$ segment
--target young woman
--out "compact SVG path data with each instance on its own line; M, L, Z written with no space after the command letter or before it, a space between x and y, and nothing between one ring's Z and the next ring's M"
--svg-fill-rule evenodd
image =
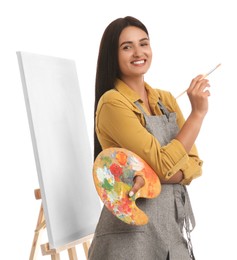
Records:
M162 185L160 195L154 199L138 199L137 204L149 217L148 224L141 226L130 225L123 222L113 215L104 207L101 214L89 252L89 260L123 260L127 259L142 260L186 260L195 259L190 239L190 230L196 226L186 186L195 178L199 177L202 172L202 162L199 157L194 143L199 133L204 118L208 110L209 82L200 75L193 79L187 89L187 93L191 104L191 111L186 121L175 99L170 92L159 89L154 89L144 81L144 75L149 69L152 59L152 52L149 35L146 26L134 17L127 16L123 18L119 18L111 22L105 30L101 42L99 51L96 76L94 153L95 158L102 149L113 147L125 148L135 153L148 163L157 174ZM131 196L135 193L145 184L142 176L137 176L134 180L134 185L129 194Z

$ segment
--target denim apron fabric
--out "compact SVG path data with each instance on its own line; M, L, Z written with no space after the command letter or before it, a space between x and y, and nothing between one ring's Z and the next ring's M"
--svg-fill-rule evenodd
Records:
M123 222L110 213L104 205L99 221L96 228L93 240L89 249L88 260L174 260L186 260L195 259L193 253L190 237L190 224L194 229L195 222L187 190L185 186L178 184L163 184L161 188L161 193L157 198L151 199L138 198L136 201L137 206L147 214L149 218L148 224L141 226L130 225ZM162 114L161 116L147 115L143 109L139 102L135 102L136 105L144 115L147 130L156 137L162 146L166 145L171 140L176 136L179 130L176 121L176 113L170 113L159 100L158 104Z

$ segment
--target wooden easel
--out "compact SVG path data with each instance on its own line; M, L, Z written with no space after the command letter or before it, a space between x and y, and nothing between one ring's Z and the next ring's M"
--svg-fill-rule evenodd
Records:
M90 240L93 236L93 234L78 240L74 242L60 247L61 248L54 249L50 249L49 244L50 243L42 244L41 247L42 255L51 255L51 259L54 260L60 260L60 252L66 250L68 251L69 259L72 260L78 260L76 250L76 245L81 244L83 244L83 246L86 258L86 260L88 256L88 252L90 244ZM40 240L42 233L42 231L46 228L46 224L44 215L43 206L41 202L41 204L38 219L32 244L30 256L29 260L36 260L37 258L37 253L39 246ZM34 191L35 197L38 201L41 197L40 189L37 189Z

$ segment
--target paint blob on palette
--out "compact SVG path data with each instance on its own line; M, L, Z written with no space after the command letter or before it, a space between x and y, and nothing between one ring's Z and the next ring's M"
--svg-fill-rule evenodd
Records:
M143 225L147 224L149 220L145 212L138 208L135 202L137 198L146 198L151 199L157 197L160 193L161 189L161 185L158 177L151 167L147 163L134 153L126 149L113 147L103 150L97 157L94 163L93 170L93 176L96 189L100 198L109 211L125 223L135 225ZM134 184L133 180L136 175L139 175L143 177L145 181L145 185L133 196L129 198L128 194Z

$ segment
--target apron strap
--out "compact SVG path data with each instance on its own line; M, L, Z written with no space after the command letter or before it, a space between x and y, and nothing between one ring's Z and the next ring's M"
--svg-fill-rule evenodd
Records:
M195 225L195 220L189 196L185 185L178 185L175 189L175 198L177 210L177 219L180 224L184 221L183 225L186 233L187 243L189 253L191 260L195 260L195 258L193 252L193 247L191 241L191 237L190 232L194 229ZM190 226L191 223L191 228Z
M147 115L143 108L139 102L140 101L136 101L133 103L137 106L144 116L148 116Z
M170 114L170 113L167 108L163 105L163 104L159 99L158 103L157 103L163 115L165 115L168 119ZM147 115L140 103L137 101L134 102L134 103L139 109L143 114L144 116L148 116Z
M163 115L164 115L169 119L170 112L168 110L163 104L160 99L158 102L158 104L160 109Z

